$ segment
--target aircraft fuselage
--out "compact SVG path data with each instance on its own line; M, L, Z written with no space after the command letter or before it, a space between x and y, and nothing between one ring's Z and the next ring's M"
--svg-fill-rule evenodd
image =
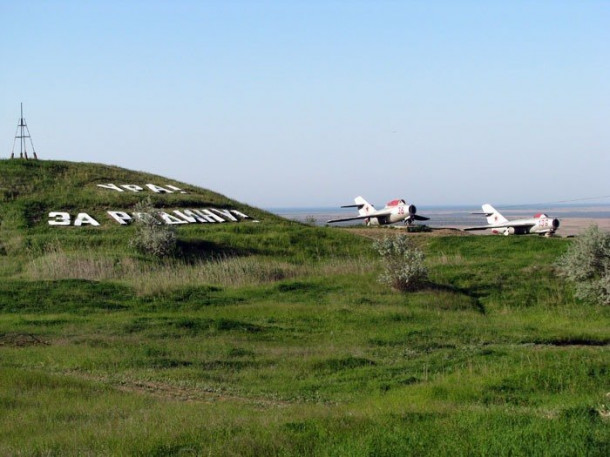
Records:
M511 235L530 234L551 235L556 231L560 224L558 219L550 218L543 214L541 216L529 219L510 220L509 226L506 225L495 228L490 226L492 233L497 234Z

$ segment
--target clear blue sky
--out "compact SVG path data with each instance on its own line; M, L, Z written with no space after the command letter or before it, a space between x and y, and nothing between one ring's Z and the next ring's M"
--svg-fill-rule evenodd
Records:
M557 201L610 194L610 1L350 1L346 0L208 1L15 1L1 0L0 5L0 132L3 158L9 157L22 103L38 155L43 159L99 162L156 173L210 189L255 206L332 206L349 203L359 193L378 204L399 197L420 205L495 203L499 205Z

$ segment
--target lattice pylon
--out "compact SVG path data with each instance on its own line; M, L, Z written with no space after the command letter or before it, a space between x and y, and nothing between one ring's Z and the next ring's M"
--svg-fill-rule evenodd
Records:
M19 157L23 159L24 157L27 161L29 159L27 149L27 139L29 139L33 157L34 159L38 159L31 137L28 126L23 115L23 105L21 102L21 116L17 128L15 136L11 153L11 159L15 158L15 145L18 138L20 141L20 150Z

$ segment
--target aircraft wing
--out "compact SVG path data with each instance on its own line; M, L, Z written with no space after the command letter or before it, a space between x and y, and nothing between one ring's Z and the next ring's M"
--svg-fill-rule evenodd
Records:
M416 220L424 221L425 220L430 220L430 218L429 217L419 216L421 215L414 214L413 217Z
M466 231L483 230L497 228L521 227L531 227L535 225L535 223L530 221L517 221L513 222L509 222L502 224L481 226L469 227L462 229Z
M462 230L466 231L469 231L484 230L492 228L497 226L487 225L485 226L479 226L471 227L467 227Z
M355 220L360 220L378 217L386 216L391 214L391 209L387 210L382 210L376 211L366 215L361 215L343 218L328 220L327 223L341 222Z

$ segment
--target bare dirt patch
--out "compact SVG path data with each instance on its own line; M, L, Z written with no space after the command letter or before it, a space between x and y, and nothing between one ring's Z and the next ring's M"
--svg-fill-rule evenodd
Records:
M107 376L97 376L92 374L75 371L71 371L67 374L86 380L100 382L120 391L124 392L150 396L163 400L172 401L194 403L213 403L227 401L247 404L261 408L284 407L295 403L277 399L262 397L254 397L242 396L225 392L211 388L192 386L180 386L169 383L154 381L117 379Z
M49 345L49 342L43 340L35 335L26 333L8 333L6 334L0 334L0 346L19 347L24 347L38 345Z

